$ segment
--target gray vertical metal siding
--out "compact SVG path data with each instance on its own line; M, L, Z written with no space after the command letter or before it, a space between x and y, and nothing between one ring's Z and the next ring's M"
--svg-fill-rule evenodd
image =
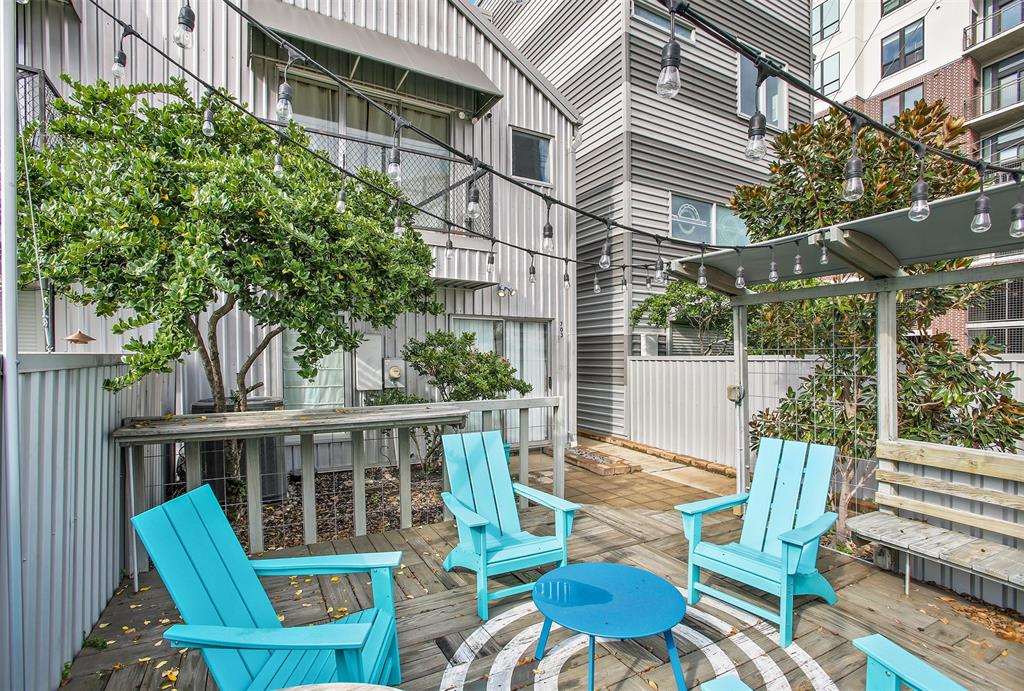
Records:
M122 463L109 435L126 416L159 415L165 411L173 381L169 375L151 377L139 385L116 394L103 390L103 381L125 371L117 356L38 355L21 357L21 409L30 413L22 416L22 488L25 510L22 517L24 640L28 651L26 689L57 688L63 663L71 660L81 647L83 631L90 631L120 579L123 562L122 533ZM0 656L0 688L10 688L9 661ZM8 619L0 616L0 640L11 641ZM0 590L6 590L8 571L0 570ZM0 541L8 540L8 525L0 526Z
M574 203L576 186L574 158L569 148L575 125L539 85L465 16L474 10L461 0L291 0L287 3L479 64L505 95L478 124L452 118L453 144L506 172L511 172L511 126L521 127L551 135L552 185L544 191ZM498 248L498 275L520 290L515 298L498 299L492 290L465 292L451 303L463 315L550 319L552 393L567 397L569 430L575 429L575 294L561 289L562 264L549 260L537 260L538 284L531 288L527 282L528 255ZM108 79L117 35L114 26L87 2L81 3L82 19L68 6L50 2L34 2L20 8L19 61L45 69L51 76L66 72L82 80ZM222 3L213 0L197 5L196 45L183 55L185 63L204 77L250 104L258 115L270 113L277 74L268 76L262 60L249 61L249 29ZM545 206L538 198L510 185L494 181L495 234L502 239L539 248ZM162 0L106 0L105 5L132 23L139 32L165 46L175 56L182 54L170 41L179 4ZM77 306L60 305L56 325L58 337L79 327L99 340L88 349L93 352L117 352L126 340L110 334L110 321ZM225 364L230 371L244 356L260 332L245 314L226 317L221 326ZM162 81L181 74L140 43L127 42L129 80ZM267 381L263 394L281 395L281 344L275 344L256 366L251 381ZM471 278L482 277L486 252L461 249L453 261L437 269L438 275ZM198 358L189 356L181 396L184 406L209 392ZM560 210L554 219L559 251L575 256L574 218ZM445 322L408 314L392 332L423 337L427 329L444 328Z

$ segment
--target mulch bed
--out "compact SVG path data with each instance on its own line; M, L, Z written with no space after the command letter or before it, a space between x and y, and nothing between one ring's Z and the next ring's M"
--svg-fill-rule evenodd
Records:
M353 535L352 471L317 472L315 484L318 540L322 542L349 537ZM267 551L304 544L303 529L301 477L289 477L287 493L284 501L263 504L264 545ZM400 523L398 468L368 468L366 477L367 533L379 533L399 529ZM420 465L412 468L411 484L413 525L421 525L441 522L443 514L443 505L440 496L443 487L440 468L427 471ZM247 518L244 510L233 517L233 526L244 545L247 541Z

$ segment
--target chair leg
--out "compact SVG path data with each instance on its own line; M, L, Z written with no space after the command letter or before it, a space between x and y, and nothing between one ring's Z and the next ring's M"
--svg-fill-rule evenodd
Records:
M488 589L488 582L485 564L481 564L476 574L476 587L478 603L478 616L483 621L487 621L489 614Z
M452 560L452 552L449 552L443 563L443 567L446 572L450 572L453 567Z
M901 685L898 677L883 665L875 660L869 658L867 662L866 679L866 689L873 691L899 691Z
M789 646L792 642L793 614L793 585L794 577L787 575L782 580L782 587L780 595L780 645L784 648Z
M818 572L813 572L815 573L804 575L805 581L802 592L819 597L825 601L828 605L833 605L837 602L838 598L834 590L828 580Z
M399 651L397 635L397 628L393 634L391 655L392 659L392 669L388 680L386 683L397 688L401 682L401 675Z
M688 563L687 574L687 605L694 605L700 601L700 593L697 588L700 577L700 567L693 562L691 554L691 559Z

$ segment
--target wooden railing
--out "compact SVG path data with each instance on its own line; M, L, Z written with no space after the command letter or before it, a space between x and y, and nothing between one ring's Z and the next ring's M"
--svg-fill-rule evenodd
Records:
M503 417L518 411L518 480L529 485L530 410L550 409L546 427L554 463L554 493L564 495L565 406L562 397L531 398L321 410L284 410L128 419L111 436L127 452L128 514L133 515L147 509L146 447L171 444L183 447L186 489L194 489L203 482L200 453L201 443L235 441L244 446L244 478L250 553L264 551L263 496L260 443L267 438L299 437L303 536L305 544L317 543L315 435L344 433L351 450L353 534L367 534L366 473L368 462L366 432L393 431L397 444L400 528L412 527L412 502L410 442L413 430L426 427L463 428L474 413L482 414L483 429L501 429ZM131 537L128 546L134 574L146 568L139 558L143 546ZM448 487L447 473L443 473L444 487Z

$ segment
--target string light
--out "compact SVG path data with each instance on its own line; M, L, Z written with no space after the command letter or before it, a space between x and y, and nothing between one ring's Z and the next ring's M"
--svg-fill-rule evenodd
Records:
M665 271L665 264L661 254L661 250L662 238L656 238L657 246L657 251L658 255L655 264L654 283L661 284L666 282Z
M404 125L404 121L396 117L395 120L395 128L393 138L393 145L390 151L390 156L386 171L387 176L394 184L398 184L401 179L401 154L399 146L401 129Z
M780 279L780 275L777 268L777 264L775 258L775 246L770 244L770 263L768 277L769 283L777 283Z
M650 266L645 266L646 276L645 283L646 289L652 289L652 277L650 271Z
M1012 206L1010 213L1010 217L1011 221L1009 229L1009 235L1014 238L1019 238L1024 237L1024 185L1022 176L1018 173L1014 175L1014 180L1019 188L1019 198L1017 203Z
M661 57L661 69L656 86L656 92L659 97L668 100L674 98L679 92L681 88L681 82L679 69L681 62L681 47L676 39L675 28L675 14L670 15L669 39L662 48Z
M451 235L452 231L452 226L449 224L448 226L446 248L445 246L445 259L450 262L453 258L455 253L454 251L454 247Z
M799 239L795 239L794 243L796 246L796 252L794 261L793 274L798 276L803 273L803 267L801 261L800 249L799 244Z
M530 257L529 276L529 283L532 285L536 284L536 277L535 256L533 252L528 253Z
M293 90L291 86L288 82L288 71L292 64L300 58L290 50L289 46L289 58L283 71L283 80L278 90L277 101L275 109L279 121L286 123L292 120L293 116Z
M401 213L402 203L396 198L394 205L394 215L395 213L393 234L396 238L401 236L405 233L406 229L404 225Z
M480 218L482 214L482 210L479 200L479 191L476 185L478 177L478 160L474 159L472 176L469 187L468 197L468 201L466 209L466 215L468 219L476 220Z
M928 218L930 211L928 200L929 191L927 183L924 178L925 160L925 149L923 145L918 144L915 148L917 149L919 160L919 175L911 190L911 204L908 214L909 221L920 222Z
M111 69L111 74L116 81L124 81L126 74L127 57L124 49L124 40L126 37L135 34L130 25L124 24L113 63Z
M593 287L592 289L594 294L601 294L601 287L598 276L597 272L595 271L593 279Z
M282 154L278 151L275 155L274 162L274 166L272 172L275 177L279 178L283 178L285 172Z
M493 274L495 267L495 242L493 239L491 242L491 247L490 251L488 255L486 266L486 270L488 274Z
M744 268L742 264L742 256L740 247L736 247L735 249L738 259L738 266L736 272L735 283L735 287L740 290L744 290L746 287L746 283L744 275Z
M701 245L700 262L698 269L697 284L698 288L705 289L708 285L708 281L706 268L704 263L705 245L702 241Z
M543 252L548 253L554 252L553 230L553 226L551 222L551 217L552 201L550 197L545 197L545 201L547 206L546 222L543 228L543 233L541 247Z
M983 233L989 230L992 224L991 213L991 207L989 198L985 192L985 178L987 167L983 161L977 166L980 180L980 192L975 202L974 213L970 226L971 231L975 233Z
M569 262L568 257L564 259L565 264L563 276L563 287L568 290L571 286L569 275Z
M336 212L340 214L344 213L347 208L347 193L345 188L341 187L338 191L335 207Z
M628 286L629 267L626 265L622 265L622 274L621 283L624 288Z
M190 0L184 0L184 3L180 9L178 16L177 26L173 35L173 42L184 50L192 48L194 40L195 14L190 5Z
M767 121L758 104L753 115L751 116L748 127L748 141L745 151L745 156L752 161L762 160L767 152L767 142L766 138L767 126ZM769 75L767 65L759 59L757 65L758 72L756 80L755 93L755 99L763 83Z
M606 234L598 264L599 268L603 270L609 269L611 265L610 248L611 226L610 221L606 221Z
M864 195L863 174L863 163L858 154L858 134L863 120L858 116L854 115L850 117L851 129L851 155L846 164L844 172L844 183L842 197L843 201L852 202L859 200Z
M206 107L204 111L203 122L201 130L204 135L208 138L212 138L216 133L214 123L214 117L212 109L210 107Z
M824 266L829 264L829 255L824 230L820 234L821 252L819 258L819 264Z

